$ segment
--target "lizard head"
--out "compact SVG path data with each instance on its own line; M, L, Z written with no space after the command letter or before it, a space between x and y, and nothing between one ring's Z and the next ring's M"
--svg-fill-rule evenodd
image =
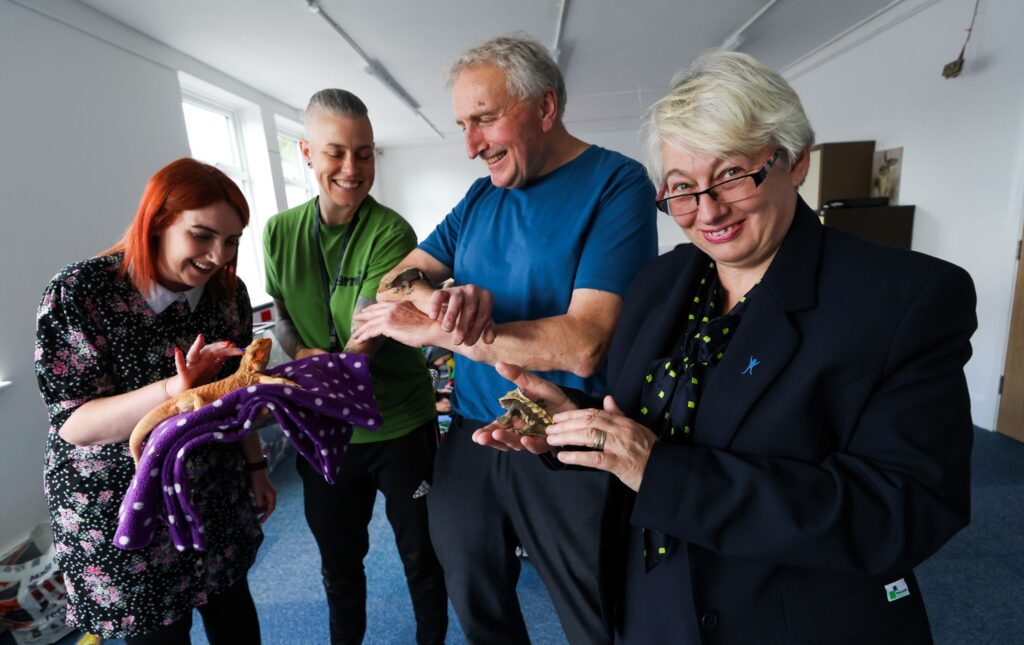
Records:
M257 371L264 371L270 358L270 353L272 345L272 340L268 338L255 338L246 349L243 356L243 364L248 365Z

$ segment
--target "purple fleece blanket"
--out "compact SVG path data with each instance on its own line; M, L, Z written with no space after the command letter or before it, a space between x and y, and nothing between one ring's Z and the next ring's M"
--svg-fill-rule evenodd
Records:
M268 374L288 378L302 387L294 388L278 384L255 385L235 391L197 410L170 417L156 426L148 438L135 475L122 501L114 542L117 547L127 550L143 548L151 542L161 525L166 525L177 549L206 550L203 520L191 506L185 462L191 450L207 442L237 442L247 434L263 408L269 410L292 445L328 482L333 483L350 439L353 425L373 430L379 427L382 419L373 395L367 357L357 353L339 353L311 357L284 364L268 370Z

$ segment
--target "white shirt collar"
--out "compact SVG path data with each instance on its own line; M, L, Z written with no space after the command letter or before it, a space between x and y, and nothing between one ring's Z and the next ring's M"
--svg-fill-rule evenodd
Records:
M151 286L150 291L145 297L147 303L154 312L159 314L176 302L183 300L187 302L191 311L195 310L201 298L205 288L205 283L183 292L173 292L154 281Z

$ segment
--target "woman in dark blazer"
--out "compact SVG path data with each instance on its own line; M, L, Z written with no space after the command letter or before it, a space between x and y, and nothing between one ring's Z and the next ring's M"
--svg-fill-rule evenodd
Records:
M557 451L560 462L612 471L635 495L628 518L629 534L618 557L626 565L617 636L621 643L929 643L931 636L922 595L912 571L969 521L969 472L972 424L963 367L971 353L969 338L976 327L974 286L964 270L926 255L881 247L822 226L796 192L806 175L813 134L796 94L780 76L744 54L714 52L703 56L649 113L650 174L660 187L659 207L673 217L692 242L660 257L639 274L628 296L609 354L610 396L589 409L534 375L504 364L501 372L557 413L545 439L519 438L497 423L478 431L477 443L539 451L568 445L593 449Z

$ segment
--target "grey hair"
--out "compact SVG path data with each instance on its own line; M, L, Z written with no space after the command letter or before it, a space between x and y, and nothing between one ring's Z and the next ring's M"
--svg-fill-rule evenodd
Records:
M642 131L647 170L655 185L660 186L664 177L661 155L661 144L711 154L721 159L731 155L752 155L768 145L782 149L787 162L792 165L803 150L814 144L814 133L797 94L782 76L747 54L722 50L709 50L696 59L688 70L676 76L668 93L648 109Z
M450 65L446 73L446 87L451 88L461 72L468 68L483 64L491 65L506 72L508 91L523 101L537 100L546 90L554 90L557 100L557 115L560 120L563 116L566 102L566 92L564 78L558 66L545 47L526 33L520 32L514 34L492 38L465 51L460 58Z
M306 109L307 118L314 110L323 110L335 116L368 116L368 109L361 99L353 93L346 90L334 88L327 88L319 91L312 95Z

